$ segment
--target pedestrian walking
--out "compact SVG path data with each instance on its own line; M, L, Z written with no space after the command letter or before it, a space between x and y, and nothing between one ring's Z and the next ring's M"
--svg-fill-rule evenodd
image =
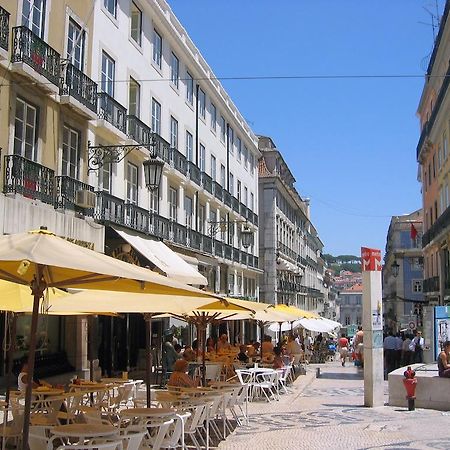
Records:
M414 352L413 360L414 358L414 363L423 363L424 338L422 337L422 333L421 331L417 331L416 335L411 342L410 347L410 351Z
M338 342L339 354L340 354L341 364L344 368L345 366L346 359L348 355L349 342L345 334L346 333L342 333L341 337Z
M393 334L392 330L388 330L388 335L384 338L383 345L384 350L385 368L386 375L395 369L396 345L397 345L396 340Z

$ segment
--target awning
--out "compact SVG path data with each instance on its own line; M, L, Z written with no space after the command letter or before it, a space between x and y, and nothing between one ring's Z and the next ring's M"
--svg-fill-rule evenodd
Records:
M137 251L151 262L170 278L186 284L204 285L208 284L207 279L179 256L161 241L154 240L142 237L136 234L113 227L115 231Z
M278 257L277 260L277 269L279 270L288 271L296 274L300 274L303 273L303 270L294 264L284 259L285 258Z

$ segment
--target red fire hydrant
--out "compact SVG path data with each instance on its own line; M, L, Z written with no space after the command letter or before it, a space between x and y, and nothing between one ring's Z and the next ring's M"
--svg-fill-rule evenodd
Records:
M409 365L407 369L404 373L405 378L403 381L407 394L406 399L407 397L408 403L408 411L415 411L415 397L416 399L415 392L417 383L417 379L415 377L415 372Z

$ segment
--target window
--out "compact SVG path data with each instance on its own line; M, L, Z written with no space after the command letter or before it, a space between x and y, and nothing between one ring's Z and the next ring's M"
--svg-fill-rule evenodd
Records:
M228 129L228 140L229 150L230 154L234 154L234 132L233 128L229 126Z
M231 195L234 195L234 177L233 173L230 172L229 177L229 191Z
M67 59L77 68L83 72L84 60L85 33L82 29L81 26L76 23L71 17L69 21L67 44Z
M233 295L234 293L234 273L233 275L232 273L228 275L228 293L229 295Z
M138 167L130 162L127 162L126 167L126 176L125 180L126 186L126 200L128 203L137 204L138 202Z
M199 161L199 167L202 172L205 172L206 160L206 149L204 145L200 144L199 153L200 160Z
M253 176L254 173L255 165L254 156L251 152L249 155L249 159L250 171Z
M214 132L216 131L217 119L217 111L215 105L212 103L211 102L210 108L210 112L211 118L210 116L211 124L211 128Z
M186 100L191 104L193 104L193 79L192 75L188 72L186 72Z
M157 134L161 135L161 106L159 102L158 102L154 99L152 99L152 131Z
M412 280L412 289L413 293L421 293L422 291L422 280Z
M101 88L103 92L105 92L112 97L114 97L115 68L115 62L107 53L103 51L102 54L102 61L101 84Z
M225 188L226 184L226 174L225 167L222 163L221 165L220 172L220 182L222 187Z
M248 205L248 188L246 187L244 187L244 195L243 202L247 207Z
M240 202L241 200L241 189L242 191L241 185L241 181L239 180L237 180L237 198Z
M412 257L414 258L410 258L411 270L415 271L422 270L423 270L422 258L418 257Z
M63 128L63 136L62 159L62 169L61 174L68 176L74 179L78 179L78 174L80 154L80 133L76 130L69 127L65 125Z
M211 155L211 160L210 165L211 163L210 171L210 175L213 181L216 181L216 159L214 155Z
M254 211L254 195L251 191L250 196L250 203L249 208L252 210L250 211Z
M226 135L226 124L225 119L222 115L220 121L221 135L220 137L221 141L221 142L225 143Z
M345 324L346 326L351 325L351 321L350 316L345 316Z
M129 114L134 116L139 117L140 109L140 85L131 77L130 76L129 89Z
M177 149L178 147L178 121L172 116L171 115L170 126L170 144L171 148Z
M23 0L22 17L22 24L28 28L34 33L38 36L43 39L44 37L45 15L46 0Z
M186 131L186 151L185 155L188 161L193 161L193 135L188 131Z
M139 46L141 45L142 27L142 11L138 8L134 2L131 2L131 37Z
M239 138L236 139L237 157L238 161L241 161L242 157L242 146L241 139Z
M199 112L201 117L204 118L205 118L206 114L206 96L203 90L201 89L200 88L198 93L199 97L199 100L198 98L199 104Z
M112 193L112 163L108 162L104 163L101 169L101 182L103 192Z
M159 191L158 189L154 189L154 190L149 191L150 200L149 211L155 213L159 214Z
M105 8L109 13L115 17L116 17L117 9L117 0L103 0L103 3Z
M198 231L202 234L206 233L205 232L205 227L206 213L206 209L205 205L200 204L199 209L199 229Z
M173 53L172 52L171 59L171 81L174 86L178 89L179 85L179 60L177 56Z
M193 198L189 197L190 196L185 196L184 206L185 212L185 223L186 227L191 228L192 228L193 216Z
M177 221L177 214L178 204L177 197L178 199L178 194L176 189L170 186L169 189L169 218L174 221Z
M37 161L38 153L37 154L38 132L38 108L22 99L17 98L16 105L14 136L14 154L22 156L30 160Z
M153 61L160 69L162 66L162 38L160 34L154 28L153 33Z
M244 144L243 151L244 167L247 171L248 169L248 150L246 146Z

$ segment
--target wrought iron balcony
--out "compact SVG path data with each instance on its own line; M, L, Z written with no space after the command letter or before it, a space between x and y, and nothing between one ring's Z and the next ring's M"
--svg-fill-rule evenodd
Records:
M12 193L20 194L31 199L36 199L48 204L53 204L54 200L54 172L53 170L18 155L5 155L4 160L4 187L3 191L5 194Z
M141 144L150 144L151 140L152 133L150 128L143 122L140 119L133 115L127 115L127 121L128 137Z
M247 218L247 207L241 202L239 206L239 212L242 217Z
M214 243L214 255L218 257L223 258L224 254L224 246L223 242L215 240Z
M223 190L223 201L227 206L231 207L232 197L230 193L224 189Z
M176 243L186 246L187 244L187 228L184 226L176 222L171 221L173 222L170 222L170 240L171 240Z
M126 134L127 126L127 110L111 96L104 92L98 94L98 118L104 120L123 133Z
M188 174L187 173L187 161L186 157L177 150L176 149L172 149L173 153L173 164L176 170L177 170L184 175Z
M423 292L425 293L438 292L440 291L440 280L439 276L435 276L435 277L428 278L423 280Z
M9 45L9 20L10 16L9 12L0 6L0 48L2 48L7 51L8 51Z
M232 204L232 209L237 213L239 213L240 208L239 207L240 203L238 199L233 196L232 195L232 200L231 198Z
M424 234L422 238L422 246L424 247L436 238L439 234L443 232L450 227L450 207L447 207L445 211L441 214L433 224Z
M83 190L94 192L94 188L91 186L76 179L66 176L55 176L55 208L65 210L67 209L81 212L87 216L91 216L95 213L93 208L82 208L76 205L76 192Z
M225 259L227 259L231 261L233 258L233 248L231 245L225 244L224 245L224 255L223 255Z
M170 223L169 219L163 217L157 214L152 213L150 217L150 225L149 232L154 235L163 239L169 240L170 236Z
M157 156L167 163L170 164L172 157L172 150L170 146L169 142L165 141L159 134L155 133L153 133L153 139L155 143L155 149Z
M201 184L201 174L200 170L193 162L189 161L188 162L188 173L190 180L200 186Z
M286 256L296 261L298 257L297 253L288 247L280 241L278 241L277 244L277 250L285 256Z
M97 196L96 209L95 207L94 218L101 222L109 222L121 225L125 225L125 204L124 200L116 197L106 192L100 191L95 192Z
M189 230L189 243L191 248L199 250L202 250L202 235L198 232L194 230Z
M97 84L81 71L72 64L68 63L62 72L62 77L60 89L60 95L70 95L94 113L97 113Z
M125 226L137 231L147 234L149 230L150 226L150 212L132 203L125 203Z
M222 187L218 182L214 181L213 184L214 195L218 200L223 201L223 191L224 191Z
M213 254L213 251L212 238L204 235L203 237L202 235L203 247L203 251L210 254Z
M13 63L21 62L25 63L56 86L60 84L60 54L25 26L13 27L13 45L11 61Z
M204 172L202 172L201 175L201 179L202 185L205 190L211 194L213 193L213 182L211 177Z
M236 262L240 262L240 250L235 248L233 248L233 261Z

